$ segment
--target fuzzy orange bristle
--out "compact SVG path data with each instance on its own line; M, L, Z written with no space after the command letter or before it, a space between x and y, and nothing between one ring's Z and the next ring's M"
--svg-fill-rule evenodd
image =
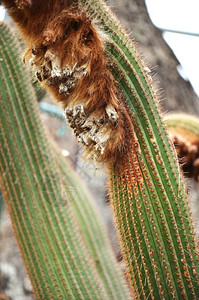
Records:
M50 91L65 111L69 124L73 129L78 139L85 147L88 156L98 161L108 162L110 160L115 159L124 147L124 120L128 115L126 109L122 103L122 97L115 81L108 68L108 60L104 50L105 38L94 21L89 19L85 13L77 7L74 8L69 1L41 1L43 2L26 0L10 1L3 0L4 5L8 8L11 15L18 25L27 43L27 51L25 55L25 60L29 59L38 79L42 82L42 85Z

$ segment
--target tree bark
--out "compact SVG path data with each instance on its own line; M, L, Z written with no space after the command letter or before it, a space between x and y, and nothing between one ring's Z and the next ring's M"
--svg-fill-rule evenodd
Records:
M162 36L162 32L154 26L149 17L144 0L110 0L111 8L118 16L122 23L134 39L137 44L138 49L141 53L145 62L146 62L148 67L153 70L153 74L159 74L155 76L155 89L160 91L161 106L163 107L163 111L169 112L173 111L186 112L197 115L199 114L199 99L193 89L189 81L185 81L179 74L176 68L179 64L179 62L172 51L167 45Z

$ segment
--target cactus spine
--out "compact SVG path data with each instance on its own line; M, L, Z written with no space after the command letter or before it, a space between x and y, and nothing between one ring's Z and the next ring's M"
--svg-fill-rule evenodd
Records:
M75 198L69 193L71 185L74 181L72 173L68 182L69 176L64 178L54 159L43 131L42 125L40 121L33 88L24 66L19 61L19 52L17 42L6 25L1 23L1 88L2 94L0 100L1 120L0 149L0 179L1 189L9 211L15 233L33 288L36 299L122 299L128 299L128 291L120 277L120 273L113 257L105 235L101 226L90 229L86 227L92 220L93 207L87 203L87 209L83 210L82 217L78 220L71 203ZM91 248L88 241L100 233L101 240L96 246ZM87 200L76 190L76 195L79 202ZM104 247L104 254L108 257L104 259L102 254L98 257L99 252L98 247ZM113 265L102 266L101 261L110 259ZM81 218L81 225L84 226L84 237L80 234L80 228L78 223ZM83 223L87 216L87 223ZM98 217L95 213L98 225ZM113 279L112 273L116 273ZM89 237L85 237L89 233Z

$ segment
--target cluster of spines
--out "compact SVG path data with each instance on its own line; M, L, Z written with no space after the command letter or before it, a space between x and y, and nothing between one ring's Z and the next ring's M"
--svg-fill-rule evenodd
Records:
M1 148L0 155L1 185L14 227L15 234L21 250L23 258L32 282L35 295L37 299L77 299L101 299L108 298L110 294L115 299L121 299L121 294L113 291L111 282L102 268L96 272L91 254L79 233L79 227L72 208L67 190L66 181L62 182L62 176L53 159L46 139L43 132L37 109L35 105L36 99L32 100L34 92L22 65L18 61L18 49L13 38L6 25L1 24L1 42L4 47L2 51L2 89L1 108L2 112L1 127ZM128 293L125 287L118 280L117 284L121 287L121 291L128 299ZM98 259L95 254L94 259Z
M113 61L111 65L112 73L117 80L132 113L132 121L140 148L139 154L132 143L129 143L127 158L123 158L123 164L116 165L116 170L110 170L110 187L117 226L120 233L124 252L128 267L129 276L133 285L137 273L136 283L138 287L141 280L141 270L139 262L135 262L134 268L139 269L139 273L134 270L131 278L132 267L128 258L131 252L132 257L131 245L133 233L135 238L134 243L140 250L145 248L138 239L142 237L146 244L145 247L150 247L148 265L145 261L146 257L140 251L140 257L143 257L142 265L149 283L148 289L151 294L146 293L147 289L143 289L144 282L140 285L140 289L135 290L137 297L141 292L143 299L149 297L166 296L184 297L188 296L192 299L196 299L198 291L198 263L196 242L185 191L178 166L176 156L161 119L158 106L155 102L157 97L152 89L152 83L142 62L132 43L124 32L115 19L105 7L102 1L92 1L86 1L89 13L96 18L100 19L103 28L110 37L110 42L107 48L107 52ZM126 207L130 202L133 206L138 200L137 210L131 215ZM135 164L139 165L140 171L139 176L136 176ZM142 222L146 217L148 221L148 227ZM155 276L156 285L152 284L152 275ZM162 257L160 262L158 264L158 256ZM157 270L153 270L153 265L157 266ZM131 232L130 221L133 225ZM144 179L141 183L139 177ZM133 156L133 151L138 154Z
M121 95L111 73L107 68L108 60L104 50L106 35L99 28L96 21L89 18L84 7L77 1L68 1L52 0L39 2L28 0L3 0L2 2L5 6L13 19L17 24L26 42L27 50L23 61L29 60L35 72L37 77L48 90L53 94L55 98L66 112L66 116L78 139L83 144L87 156L99 162L108 162L115 159L118 153L123 150L123 145L122 141L123 137L124 126L123 122L126 114L125 108L120 100ZM77 117L76 108L80 106L84 109L81 118L81 122L76 122ZM97 130L92 130L84 124L87 119Z

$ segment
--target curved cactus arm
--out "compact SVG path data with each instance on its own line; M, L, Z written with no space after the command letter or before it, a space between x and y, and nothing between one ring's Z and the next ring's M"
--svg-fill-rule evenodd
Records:
M40 121L33 88L23 65L18 60L19 54L15 39L6 25L0 24L1 36L1 88L0 109L1 113L0 128L0 175L1 189L8 208L17 240L29 275L32 283L36 299L107 299L108 297L90 255L80 234L80 230L74 216L66 186L62 182L61 175L54 161Z

